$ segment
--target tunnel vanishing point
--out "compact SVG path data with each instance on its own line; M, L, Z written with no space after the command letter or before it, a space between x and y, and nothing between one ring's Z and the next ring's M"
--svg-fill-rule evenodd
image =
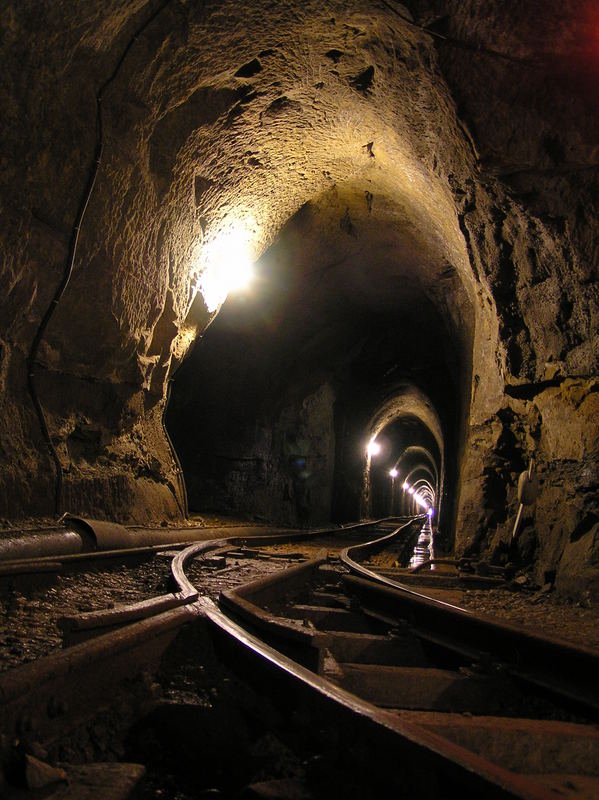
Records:
M599 592L599 92L599 8L595 2L467 0L289 0L236 3L225 0L7 0L0 16L2 64L1 98L0 515L5 527L70 512L143 525L181 519L190 507L233 511L292 525L317 525L388 512L408 474L434 492L440 543L448 550L505 560L518 505L517 479L533 458L540 486L518 538L519 558L564 593ZM228 298L224 278L237 252L241 244L256 265L251 289ZM366 446L376 439L382 452L367 457Z

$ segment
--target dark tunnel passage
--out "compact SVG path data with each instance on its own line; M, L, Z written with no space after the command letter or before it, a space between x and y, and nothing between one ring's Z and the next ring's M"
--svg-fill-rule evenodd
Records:
M469 399L472 340L472 315L462 284L436 245L414 230L414 212L408 206L397 221L397 199L389 200L375 222L368 202L360 202L356 186L333 192L305 205L284 227L272 246L257 263L254 283L244 294L231 296L175 377L166 422L183 467L191 510L241 513L286 524L313 525L388 513L376 469L371 498L364 482L366 448L371 436L384 428L387 439L396 440L387 457L399 460L405 448L419 446L431 452L448 501L441 504L441 527L450 532L456 512L457 474ZM438 275L443 271L445 283L440 294Z
M378 518L388 515L403 515L411 513L422 513L425 507L419 507L408 492L408 487L418 487L427 498L434 515L438 516L442 454L439 445L431 431L418 417L407 414L398 418L381 431L376 440L381 445L381 450L370 458L370 507L373 516ZM425 491L425 487L420 485L420 481L426 481L426 486L430 488L430 493Z

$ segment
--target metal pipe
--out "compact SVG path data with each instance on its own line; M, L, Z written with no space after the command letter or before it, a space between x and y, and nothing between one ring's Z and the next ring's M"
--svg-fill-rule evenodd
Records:
M524 506L532 504L536 496L536 485L530 491L527 487L532 486L534 465L534 457L531 456L527 472L520 473L520 480L525 475L527 480L523 481L519 480L518 491L520 502L511 538L512 543L516 539L521 522Z

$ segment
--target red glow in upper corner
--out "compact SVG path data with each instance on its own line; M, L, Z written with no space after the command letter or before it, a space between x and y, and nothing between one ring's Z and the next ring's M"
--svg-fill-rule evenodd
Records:
M581 0L569 7L561 22L563 26L562 48L558 47L553 65L556 75L560 77L569 91L582 98L591 105L599 109L599 0Z
M588 17L588 24L592 33L591 36L590 48L596 59L599 59L599 0L594 0L589 4Z

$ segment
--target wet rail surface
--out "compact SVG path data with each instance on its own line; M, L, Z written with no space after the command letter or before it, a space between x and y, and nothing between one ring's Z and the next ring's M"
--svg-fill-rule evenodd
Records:
M295 537L263 538L198 543L172 554L172 592L122 606L73 614L61 624L67 643L81 643L0 676L0 698L3 703L2 732L45 743L53 760L89 761L89 756L60 744L89 716L123 691L134 696L117 715L119 726L135 725L155 703L151 675L171 665L164 702L158 703L157 737L165 727L181 732L192 718L195 738L200 725L213 726L213 688L205 687L207 675L230 669L221 687L225 697L240 678L255 694L241 705L253 708L249 740L256 736L257 717L266 714L260 736L295 737L292 750L303 754L292 769L288 763L276 779L290 770L297 779L290 791L306 791L305 797L330 796L342 786L345 797L382 797L391 792L408 797L548 797L596 797L599 766L599 731L587 722L596 718L585 691L566 692L556 701L560 686L514 670L522 658L503 658L478 642L482 630L492 640L493 629L484 627L455 640L449 630L463 622L443 623L439 604L389 584L377 589L370 576L351 577L349 560L367 571L382 546L372 541L397 529L397 523L383 523L376 532L370 527L312 533ZM408 564L422 528L422 519L388 541L394 562ZM227 751L227 735L218 736L219 722L206 745L216 765L224 758L211 750L217 741ZM227 789L231 766L222 767L220 796L237 796L239 785ZM560 656L576 675L576 647ZM593 654L578 653L587 670L597 670ZM193 655L186 643L192 629L201 640ZM199 661L213 648L214 660L205 669ZM187 738L175 738L191 763ZM131 754L125 749L110 755L121 760ZM77 696L86 698L85 714L77 705ZM517 654L527 650L520 639ZM429 617L437 619L430 632ZM138 760L147 763L147 751Z

